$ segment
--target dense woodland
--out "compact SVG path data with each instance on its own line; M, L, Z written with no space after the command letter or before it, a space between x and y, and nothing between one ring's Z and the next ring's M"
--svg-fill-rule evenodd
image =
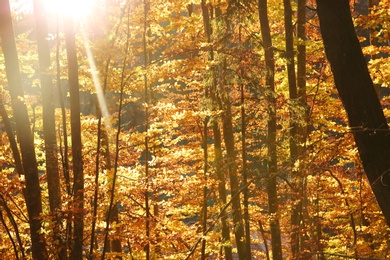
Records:
M388 259L390 255L390 212L388 191L390 141L388 132L390 72L390 0L354 0L348 4L348 0L257 0L197 0L112 0L78 1L0 0L0 34L1 38L0 91L0 259L331 259ZM356 116L364 115L369 120L381 113L379 123L356 122ZM368 94L353 87L351 82L362 83ZM386 161L374 167L370 161L377 158ZM340 54L331 49L346 45ZM360 78L368 68L371 77ZM361 101L354 97L353 92L361 94ZM360 44L350 44L357 36ZM354 55L362 49L364 55Z

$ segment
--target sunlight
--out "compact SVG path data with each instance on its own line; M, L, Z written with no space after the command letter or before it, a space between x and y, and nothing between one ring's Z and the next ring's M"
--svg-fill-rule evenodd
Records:
M90 15L92 10L96 4L99 4L100 0L43 0L47 13L59 16L70 16L77 20L85 18Z
M82 36L83 34L83 40L86 51L92 77L95 88L102 117L104 124L109 133L111 128L111 123L110 123L108 110L104 95L104 93L102 87L100 83L98 72L95 63L89 43L89 42L85 33L83 31Z

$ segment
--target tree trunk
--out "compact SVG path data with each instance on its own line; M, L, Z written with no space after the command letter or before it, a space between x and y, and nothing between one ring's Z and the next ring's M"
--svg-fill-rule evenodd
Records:
M226 186L225 177L223 173L222 166L223 161L222 160L222 145L220 129L218 123L218 121L214 120L213 123L214 148L215 152L215 158L216 172L218 180L218 188L219 200L223 207L227 204L226 192ZM233 260L232 251L232 247L230 244L230 231L228 222L228 218L227 214L222 214L221 219L222 228L221 233L222 231L222 242L224 250L224 256L226 260Z
M145 202L146 220L145 225L146 239L147 239L144 251L146 255L146 260L150 260L150 242L151 238L150 217L150 212L149 189L150 185L149 162L149 158L150 154L148 132L149 134L149 98L150 100L148 78L147 74L144 74L144 93L145 113L145 126L144 124L145 137L144 141L145 147L145 173L146 189L144 194L145 198ZM147 49L148 45L148 37L150 37L150 23L148 20L148 13L150 9L150 0L144 0L143 3L144 10L143 39L143 46L144 66L145 70L148 67L151 61L150 58L150 53Z
M240 90L241 122L241 142L242 164L242 170L243 184L242 182L243 190L243 198L244 196L243 205L244 209L243 216L245 228L245 243L247 255L248 260L252 258L251 253L251 232L250 227L249 204L249 189L247 163L247 157L246 134L246 122L245 97L245 86L243 82L244 76L244 69L242 66L239 70L239 84ZM241 49L242 47L242 27L243 26L239 25L239 43ZM242 48L241 50L239 63L242 64L243 58Z
M285 39L286 53L286 63L288 79L290 104L289 103L290 115L290 138L289 142L291 175L291 180L293 192L291 197L293 205L291 215L291 234L290 236L293 259L299 259L300 243L300 216L302 204L301 200L300 183L300 171L295 167L295 163L298 158L299 154L298 125L299 115L297 114L299 102L298 103L297 84L295 71L294 50L294 41L292 17L293 13L290 0L283 0L284 6Z
M9 0L0 0L0 27L1 45L4 57L6 70L6 74L8 82L8 87L12 102L13 113L16 126L16 130L20 147L22 160L23 172L25 176L25 195L26 203L29 219L31 239L32 244L31 248L33 259L45 259L47 254L46 251L46 244L45 239L41 232L42 224L41 216L42 210L41 191L40 186L32 132L31 131L27 108L24 102L24 96L21 78L13 28Z
M307 128L309 117L307 106L306 91L306 42L305 44L306 36L306 0L298 0L297 21L297 35L298 39L297 48L297 104L298 108L297 119L297 130L296 134L297 150L297 156L301 162L305 157L305 146L307 135ZM297 213L294 214L297 219L295 223L299 224L299 228L301 231L299 235L299 250L302 252L307 252L308 246L306 242L305 227L305 221L303 212L305 202L307 201L305 189L306 189L305 182L305 169L299 165L297 177L297 184L296 186L298 195L299 203L296 208ZM304 259L310 258L309 254L299 255L297 256Z
M49 44L47 39L48 35L47 26L43 4L41 0L34 0L34 11L36 27L38 52L39 64L39 68L41 80L43 115L43 129L45 145L46 167L46 171L48 184L49 200L50 210L54 218L55 223L54 238L61 243L59 245L60 249L57 255L59 259L67 259L66 248L62 240L60 222L61 224L61 219L60 215L61 207L60 181L59 174L58 155L55 125L55 115L54 104L53 85L52 78L49 72L51 64L50 57L50 51Z
M216 175L218 181L218 193L219 195L218 200L223 206L227 204L225 181L225 177L223 173L222 166L222 147L221 134L218 122L215 118L212 122L213 126L214 148ZM225 259L229 260L233 259L232 250L230 243L230 233L227 214L223 214L221 217L221 221L222 229L221 227L222 242L225 256L224 254ZM212 27L210 21L211 17L206 1L202 1L201 5L203 20L205 34L207 38L208 43L211 43L212 31ZM213 70L211 71L212 83L210 89L210 97L212 101L213 105L212 109L216 110L217 104L217 97L215 71ZM211 46L208 57L209 61L214 61L214 51ZM205 128L204 134L205 136L207 132ZM207 141L203 144L207 146ZM203 226L204 230L207 227ZM203 253L203 247L202 249L202 255Z
M70 95L71 125L72 152L73 170L74 181L73 185L74 215L74 225L72 259L78 260L83 258L83 240L84 224L83 220L84 216L84 177L83 172L82 149L81 134L80 111L79 90L78 69L78 65L75 41L75 36L72 18L68 18L66 21L65 32L65 36L68 64L69 91Z
M260 24L265 54L266 72L266 85L269 89L270 93L268 97L269 107L269 116L267 130L267 143L268 153L267 166L268 180L267 185L268 201L270 221L271 237L272 253L273 259L277 260L282 259L282 253L281 236L279 220L277 189L277 164L276 141L276 100L274 91L275 89L274 76L275 66L274 55L270 31L267 7L267 0L259 0L258 5Z
M390 226L390 159L390 138L388 125L382 109L371 78L358 40L355 31L351 16L349 2L348 0L317 0L317 9L320 22L320 28L324 43L326 54L331 66L337 90L348 115L349 125L355 139L363 166L380 207L384 215L388 225Z
M243 260L247 259L247 254L245 246L245 234L244 230L242 212L240 199L240 195L233 197L240 192L239 187L239 181L237 175L236 150L235 152L234 142L233 127L232 122L231 105L229 99L228 94L226 90L222 90L222 98L223 110L222 121L223 127L223 135L226 147L227 159L227 164L229 175L231 189L232 199L232 211L235 237L239 259Z

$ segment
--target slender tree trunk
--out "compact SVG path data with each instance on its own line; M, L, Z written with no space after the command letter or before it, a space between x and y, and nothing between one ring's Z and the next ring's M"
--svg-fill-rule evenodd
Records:
M14 230L14 233L18 242L19 246L19 250L15 251L16 255L18 255L18 252L21 252L22 258L22 259L26 259L25 251L20 234L18 227L18 225L14 218L13 213L9 208L6 200L3 196L4 195L0 194L0 200L1 200L0 204L4 210L5 210Z
M72 154L74 182L73 187L74 213L73 211L74 219L73 246L72 255L72 259L83 259L83 253L84 213L84 176L83 172L82 149L81 134L80 111L79 90L78 67L75 39L75 34L72 19L68 17L66 20L65 32L65 36L68 64L68 75L70 99L71 121Z
M203 123L203 139L204 163L204 180L203 195L202 218L201 217L202 223L202 233L204 234L207 229L207 214L208 216L207 209L207 183L208 161L208 118L206 117ZM210 18L207 5L205 0L201 0L201 5L203 20L204 28L208 43L212 42L211 41L211 29ZM201 254L201 258L202 260L206 259L206 239L204 238L202 239ZM207 85L205 88L205 99L209 99L209 88ZM209 51L209 60L214 60L213 50Z
M349 122L349 126L354 136L364 168L374 193L388 225L390 226L390 159L390 141L389 128L367 67L354 27L351 16L349 2L348 0L317 0L317 10L320 22L320 28L324 43L326 54L331 66L337 90L347 112Z
M270 260L269 250L268 248L268 244L264 228L263 229L263 225L261 219L258 221L259 225L260 232L261 234L264 242L264 246L266 257L267 260Z
M47 38L48 34L43 4L41 0L34 0L34 11L36 27L37 37L38 54L40 71L42 94L43 114L43 125L45 144L46 165L48 184L50 208L53 213L59 210L61 205L60 184L58 170L58 162L55 123L54 103L53 86L52 78L49 71L51 66L49 46Z
M203 178L205 183L203 189L203 196L202 217L202 233L204 234L207 230L207 215L208 217L207 208L207 201L208 197L207 184L208 161L208 151L207 147L208 143L207 144L208 132L208 118L205 118L203 124L204 124L203 129L203 146L204 166L203 171L204 175ZM202 241L201 252L201 258L202 260L206 259L206 238L204 237ZM205 92L205 98L209 97L208 96L208 91L206 87Z
M70 179L69 153L67 124L67 120L64 99L62 92L61 79L60 56L60 40L57 36L56 43L56 54L55 58L56 66L56 84L61 111L61 120L62 134L60 131L59 138L60 136L59 145L59 150L61 158L62 168L63 174L64 176L67 195L71 198L72 194ZM66 233L65 237L66 251L69 252L71 248L72 228L71 211L71 204L68 204L66 211L67 211L66 226ZM56 32L59 36L59 19L57 16L56 25ZM61 137L62 137L63 135L63 142Z
M20 146L21 155L26 188L25 196L29 219L31 240L32 244L31 248L33 259L43 259L47 257L45 237L41 234L42 222L41 218L42 208L41 193L34 144L26 104L23 102L24 96L21 78L13 28L9 0L0 0L0 28L1 44L5 62L9 91L11 98L18 139Z
M297 57L297 78L298 96L303 104L305 106L307 101L306 98L306 42L305 44L306 38L306 0L298 0L298 8L297 13L298 11L297 24L297 33L298 41L297 48L298 52Z
M150 240L151 236L150 223L150 212L149 189L149 180L150 176L149 171L149 157L150 155L148 134L149 130L149 92L148 77L146 73L144 76L144 92L145 112L145 137L144 141L145 147L145 170L146 188L144 196L145 196L145 206L146 216L145 229L147 242L144 250L146 254L146 260L150 260ZM148 18L148 13L150 9L150 4L149 0L144 0L144 13L143 44L144 66L145 70L150 62L150 57L149 52L147 49L148 42L147 37L150 36L150 32Z
M241 204L239 195L235 197L234 196L240 192L239 185L239 180L237 174L236 152L234 145L234 138L232 121L232 117L231 104L229 100L229 96L227 92L224 88L226 86L221 86L222 95L221 99L223 108L222 122L223 128L223 135L226 148L227 158L227 164L229 175L231 189L232 199L232 211L235 237L239 259L247 259L247 254L245 244L245 236L242 213Z
M20 149L22 157L23 172L25 176L26 191L25 194L27 209L29 218L32 247L31 248L33 259L42 259L46 257L46 246L45 237L41 234L42 222L41 218L42 208L41 191L39 181L37 163L35 155L34 141L30 126L30 122L27 111L27 107L23 101L23 90L21 77L19 69L18 55L16 49L15 38L12 26L12 20L10 6L8 0L0 0L0 31L1 41L4 58L9 90L12 101L12 106L18 139L20 145Z
M316 243L317 259L320 260L325 260L324 253L323 243L322 228L322 218L320 214L321 210L320 203L320 199L321 199L319 194L321 189L320 187L321 183L321 177L318 173L316 177L317 188L316 193L316 197L314 202L315 204L315 208L316 212L314 220L315 224L315 229L316 235L315 240L316 238Z
M267 187L269 211L270 221L271 235L272 255L274 260L282 260L282 255L281 234L280 230L278 206L277 189L277 165L276 142L276 102L274 90L275 90L274 76L275 66L274 56L269 24L267 6L267 0L259 0L258 4L260 24L265 54L266 72L266 85L271 92L268 98L269 106L269 116L267 130L267 141L268 155L267 166L268 178Z
M243 199L244 212L243 216L245 228L245 243L247 254L247 258L251 260L251 240L250 227L249 204L249 193L248 182L247 159L246 136L246 121L245 98L245 86L243 82L244 76L244 69L241 67L239 70L239 75L240 79L239 79L241 110L241 142L242 164L242 168L243 184L244 190L243 188L243 193L244 201ZM239 25L239 42L240 48L243 48L242 41L242 37L241 33L242 31L242 27L243 26ZM241 50L239 63L241 64L243 60L242 50Z
M105 233L104 242L104 247L102 255L102 260L105 259L105 255L106 251L110 251L121 252L121 243L115 240L111 244L108 240L110 224L115 221L118 222L119 218L118 213L119 215L118 209L115 198L116 183L119 160L119 155L120 149L119 145L120 141L120 137L122 126L122 119L123 107L124 95L126 66L128 65L128 59L130 40L130 25L129 21L130 17L130 9L127 5L127 18L126 45L124 58L122 66L120 89L119 105L118 110L118 119L116 136L115 141L115 158L113 170L112 182L109 207L107 214ZM109 150L108 137L105 132L103 140L106 142L105 156L108 169L111 168L111 164ZM106 69L106 76L108 72L109 60L107 60ZM107 82L107 78L105 78L104 89L106 88ZM116 259L121 259L121 256L116 256Z
M218 88L220 95L220 109L223 111L222 116L222 128L224 143L225 141L227 159L226 159L229 176L232 198L232 215L236 245L239 259L248 259L248 252L246 251L245 240L245 234L241 204L240 193L241 191L239 187L240 185L238 176L235 145L233 124L230 98L229 95L228 85L223 74L227 74L227 69L226 67L227 57L222 55L221 60L220 69L222 73ZM224 19L226 33L221 36L229 35L231 30L230 25L230 16L234 11L232 1L229 5L228 10L225 16L222 16L220 9L216 9L216 13L217 19ZM224 44L228 47L226 40L224 38Z
M60 56L60 40L57 36L56 43L56 82L59 101L60 102L62 122L61 122L64 140L63 138L63 150L61 144L61 139L60 142L60 152L64 177L65 180L66 190L69 196L71 195L71 189L69 169L68 142L68 138L66 116L65 106L64 102L64 98L62 94L61 79ZM59 35L59 22L57 17L56 26L56 34Z
M10 145L11 150L13 155L15 166L16 169L19 176L24 174L22 162L17 143L16 138L12 129L11 123L8 117L7 112L1 99L0 100L0 117L1 115L3 121L4 127L6 131ZM25 197L25 190L23 190L23 193Z
M298 106L299 110L298 115L297 137L298 147L298 156L302 162L305 158L305 146L307 135L307 127L309 122L309 118L306 94L306 42L306 0L298 0L297 21L297 36L298 40L297 47L297 96ZM299 214L299 223L304 233L304 226L305 221L303 211L307 202L305 181L305 169L299 165L298 184L298 190L300 199L298 208ZM305 251L308 249L308 245L305 241L306 237L301 231L300 242L300 251ZM310 257L309 255L304 255L305 258Z
M223 166L222 155L222 146L221 135L219 125L217 120L213 120L213 130L214 144L215 156L216 172L219 183L218 184L219 201L223 206L227 204L226 190L226 186L225 177L222 170ZM224 250L224 256L226 260L231 260L233 259L231 242L230 237L230 231L228 221L228 217L226 213L221 216L222 234L222 242Z
M57 256L60 259L67 259L66 248L62 240L62 233L60 224L61 222L61 201L60 184L58 158L55 124L55 114L54 105L53 84L49 69L51 65L49 44L47 39L48 33L44 9L43 4L41 0L34 0L34 11L36 27L38 52L42 94L43 116L43 129L45 145L46 167L48 186L50 211L54 218L55 224L54 236L56 240L60 242L58 246L59 250Z
M96 236L95 238L96 223L97 219L98 202L100 169L100 163L101 151L103 148L103 158L105 162L102 170L106 170L106 171L111 173L113 168L112 166L110 153L109 146L109 139L107 131L108 126L103 124L101 109L99 102L97 97L95 101L96 107L96 112L98 119L98 136L95 161L95 185L93 205L93 215L91 233L90 248L89 253L91 257L93 257L93 253ZM120 239L116 238L108 241L103 242L106 243L104 253L107 251L119 253L120 254L122 252L122 248ZM111 226L114 222L119 223L119 217L118 206L113 199L113 205L111 205L112 209L109 209L107 214L109 217L108 221ZM107 85L107 78L110 59L109 57L106 62L106 66L104 84L102 94L105 90ZM118 254L114 259L122 259ZM121 115L121 109L118 114ZM120 131L120 127L117 129Z
M218 199L221 204L225 206L227 202L226 191L226 186L225 177L223 173L222 158L222 146L221 133L217 119L212 120L214 143L215 169L218 182L218 193L219 195ZM224 256L226 260L233 260L232 249L230 242L230 232L227 215L224 213L221 217L221 222L222 228L221 233L222 237L222 241L224 252ZM210 13L206 1L202 1L201 5L203 18L204 28L208 43L212 43L212 27L210 22L212 10ZM217 82L214 69L211 71L212 83L210 89L210 97L213 105L212 108L214 111L217 107L217 103L221 104L217 100L216 88ZM211 47L208 57L210 61L214 61L214 51Z
M291 248L293 256L293 259L299 259L300 243L300 216L302 204L301 200L300 173L298 168L296 170L295 163L299 156L298 137L297 135L298 131L299 116L297 113L299 104L298 101L296 76L295 72L294 49L294 40L292 18L293 14L290 0L283 0L284 6L285 39L288 82L289 86L290 110L290 156L291 178L294 190L292 198L293 204L291 216L291 227L292 229L290 238L291 240Z

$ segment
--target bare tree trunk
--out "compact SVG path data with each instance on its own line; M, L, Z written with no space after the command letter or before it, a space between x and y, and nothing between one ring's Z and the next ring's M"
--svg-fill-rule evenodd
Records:
M268 153L267 166L268 178L267 187L269 211L270 221L272 253L273 259L278 260L282 260L282 255L281 234L280 230L278 206L277 189L277 165L276 142L276 99L274 95L275 85L274 80L275 62L269 24L267 6L267 0L259 0L258 4L260 24L265 54L266 70L266 86L268 86L270 93L268 98L269 106L269 114L267 134L267 143Z
M223 173L222 167L222 149L221 132L219 126L218 121L216 118L212 121L213 129L214 145L215 167L216 175L218 182L218 200L223 206L227 204L226 190L226 186L225 177ZM233 260L232 249L230 242L230 232L227 215L223 214L221 217L221 223L222 227L221 231L224 254L225 259L229 260ZM204 28L208 43L212 43L212 27L210 22L211 16L212 11L209 12L209 8L207 5L206 1L202 1L201 6L203 18ZM215 71L211 71L212 83L210 89L210 97L213 105L212 109L217 109L217 103L221 104L217 100L216 80ZM210 61L214 61L214 51L211 46L208 57Z
M298 156L301 160L305 160L305 144L308 133L307 132L309 121L309 116L307 107L306 88L306 18L306 0L298 0L297 21L297 35L298 39L297 48L297 98L299 110L298 115L297 137L298 147ZM307 203L305 179L306 177L304 168L299 166L298 182L297 189L299 193L300 205L297 206L299 213L299 218L298 222L304 233L305 231L305 221L303 211L305 203ZM300 237L300 251L305 251L308 247L306 240L306 235L301 232ZM310 257L309 255L305 255L304 258Z
M220 203L224 206L227 202L226 193L226 186L225 177L223 173L222 166L222 154L221 135L219 126L217 120L214 120L213 123L214 148L215 152L215 160L217 177L219 182L218 185L218 190ZM227 260L233 260L232 251L232 247L230 244L230 232L227 214L223 214L221 217L222 231L221 229L222 235L222 242L224 250L225 258Z
M222 88L226 88L225 86L221 86L221 96L223 113L222 117L223 133L224 141L226 146L227 158L227 164L229 175L231 189L232 199L232 211L235 237L239 259L243 260L247 259L247 254L245 244L245 236L242 213L240 198L240 196L234 196L240 192L239 185L239 180L237 176L237 172L236 153L234 145L234 140L232 120L231 104L229 100L229 96L227 91Z
M47 257L45 237L41 233L42 223L41 217L42 207L41 193L34 144L26 105L23 101L24 97L22 82L19 67L18 57L16 47L9 1L7 0L0 0L0 28L1 44L5 62L9 91L11 98L18 139L20 146L21 155L26 188L25 196L29 219L31 240L32 244L31 251L34 259L43 259Z
M51 65L50 56L50 50L47 38L48 34L47 26L43 4L41 0L34 0L34 11L36 27L39 64L39 67L41 80L43 115L43 129L45 144L46 170L48 186L50 211L54 218L55 224L54 234L55 240L59 241L59 250L56 256L60 259L67 259L66 248L62 240L61 221L61 201L60 184L58 158L55 124L55 114L54 105L53 84L49 69Z
M245 243L247 255L247 259L251 259L251 240L250 227L249 204L249 193L248 182L247 159L246 132L246 121L245 98L245 86L243 82L244 74L244 69L241 67L239 70L239 78L240 76L239 83L240 90L241 122L241 142L242 164L242 172L243 182L242 184L244 188L243 191L243 202L244 212L243 216L245 228ZM242 31L242 27L243 26L239 25L239 44L241 48L243 48L242 43L242 37L241 33ZM243 50L241 49L240 58L240 65L243 58L242 52Z
M327 57L330 63L337 89L347 113L349 121L349 126L354 136L364 168L374 193L388 225L390 226L390 160L390 141L389 128L367 67L360 45L355 32L351 16L349 2L348 0L317 0L317 10L320 22L320 27Z
M148 134L149 130L149 107L148 109L149 101L149 91L148 78L146 74L144 76L144 92L145 112L145 137L144 141L145 147L145 171L146 189L144 194L145 198L145 206L146 216L145 229L147 241L145 246L146 260L150 260L150 239L151 235L150 224L150 212L149 189L150 185L149 180L150 176L149 171L149 157L150 155ZM148 42L147 38L150 34L148 18L148 13L150 9L150 4L149 0L144 0L144 13L143 44L144 66L145 69L150 63L150 57L149 52L147 49Z
M207 214L208 216L207 209L207 183L208 161L208 121L210 120L206 116L203 123L203 138L204 164L204 169L203 167L204 175L204 181L205 183L203 189L203 198L202 215L201 219L202 223L202 233L204 234L207 229ZM211 29L210 18L207 5L205 0L201 0L201 5L203 20L204 28L208 43L212 42L211 41ZM201 258L202 260L206 259L206 240L207 239L203 238L201 248ZM206 86L204 95L206 100L209 95L209 86ZM213 49L209 53L209 59L213 61Z
M74 219L73 246L72 255L72 259L78 260L83 258L83 252L84 212L84 176L83 171L82 150L81 133L80 112L79 89L78 69L78 65L75 41L75 34L72 19L68 17L66 20L65 32L65 36L68 64L68 74L70 99L71 121L72 154L74 182L73 187L74 213L73 211Z
M302 204L301 200L300 173L299 169L296 170L295 163L299 155L298 125L299 115L297 114L299 103L298 104L297 85L295 70L294 51L294 40L292 18L293 14L290 0L283 0L284 6L285 39L286 51L286 63L288 79L290 104L289 103L290 115L290 156L291 178L293 193L292 199L293 203L291 215L291 234L290 236L293 259L300 259L299 253L300 249L300 216Z

